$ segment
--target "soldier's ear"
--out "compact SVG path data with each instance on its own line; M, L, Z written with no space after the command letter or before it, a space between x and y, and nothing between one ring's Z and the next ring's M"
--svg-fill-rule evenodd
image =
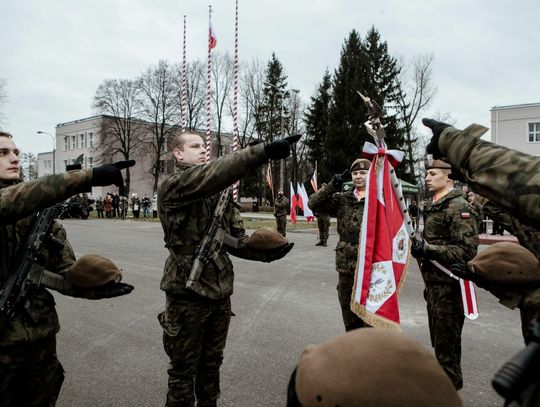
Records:
M178 148L174 148L173 151L173 153L176 159L180 161L181 160L183 159L183 155L181 150Z

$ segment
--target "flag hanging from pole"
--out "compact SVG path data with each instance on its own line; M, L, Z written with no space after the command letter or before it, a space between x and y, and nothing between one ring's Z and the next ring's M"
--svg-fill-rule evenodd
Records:
M217 43L217 37L214 31L213 26L211 19L209 21L209 48L212 49L216 47Z
M315 169L310 181L314 192L317 192L318 188L317 171L317 160L315 163Z
M371 326L399 329L400 319L399 313L398 294L404 279L408 259L409 239L402 212L399 205L398 199L391 183L390 171L394 171L391 162L395 164L399 163L403 156L403 152L393 151L385 151L386 145L381 148L369 143L365 143L373 148L369 152L374 158L367 176L365 201L361 232L357 266L350 309Z
M290 216L292 223L296 224L297 223L296 214L296 208L298 207L298 203L297 196L294 191L294 188L292 182L290 182Z
M267 167L266 176L266 180L272 192L272 196L274 196L273 180L271 167L271 163L269 163Z
M303 213L308 223L313 221L314 220L314 216L312 211L311 210L308 205L308 197L307 192L303 184L299 183L298 184L298 195L300 196L301 200Z

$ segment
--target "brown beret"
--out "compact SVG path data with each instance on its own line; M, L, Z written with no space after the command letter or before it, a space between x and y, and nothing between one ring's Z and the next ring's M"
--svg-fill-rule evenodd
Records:
M274 249L288 244L288 240L280 234L277 230L269 228L260 228L255 231L249 238L247 242L246 241L247 246L253 249L263 250Z
M66 276L67 280L73 285L78 287L89 288L103 285L113 281L117 282L122 279L121 271L112 261L102 256L93 254L81 256L67 271Z
M350 170L351 172L359 170L369 170L371 163L371 161L367 159L363 158L357 158L351 165Z
M450 164L438 159L435 160L431 158L428 158L425 163L425 168L428 169L452 169L451 165Z
M500 242L491 245L487 248L475 256L468 264L473 267L476 273L488 281L498 283L519 283L540 282L540 267L538 259L528 250L524 247L518 244L510 242Z
M302 407L366 406L391 407L400 406L431 407L453 407L462 406L462 402L451 382L434 357L422 344L397 331L378 328L362 328L350 332L321 345L310 345L305 348L298 364L296 376L296 394Z

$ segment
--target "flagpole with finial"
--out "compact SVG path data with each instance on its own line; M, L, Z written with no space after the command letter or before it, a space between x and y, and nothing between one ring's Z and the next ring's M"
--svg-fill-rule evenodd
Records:
M234 96L233 101L233 131L232 148L233 152L239 150L239 146L238 113L238 64L239 66L238 57L238 0L236 0L235 23L235 39L234 62L234 73L233 92ZM238 203L238 181L233 184L233 200Z
M187 62L186 41L186 15L184 15L183 44L183 49L182 72L182 99L181 103L182 125L182 132L186 131L187 119L187 77L186 79L187 71L186 66Z
M207 82L206 115L206 135L205 146L206 152L205 159L206 157L206 162L210 161L211 155L211 58L212 40L213 42L212 33L211 17L212 11L212 7L213 6L209 5L209 28L208 45L207 68Z

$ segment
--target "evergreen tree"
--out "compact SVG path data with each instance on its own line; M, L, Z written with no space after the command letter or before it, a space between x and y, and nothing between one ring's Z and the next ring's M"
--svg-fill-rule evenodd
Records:
M327 162L326 158L327 154L326 147L326 140L328 129L330 108L331 96L331 76L328 70L324 74L322 81L317 90L315 96L311 96L311 103L305 114L306 138L306 144L309 150L308 155L308 160L312 163L317 162L319 179L322 180L327 180L333 175L327 168Z
M325 164L330 173L341 173L355 158L360 156L364 142L373 142L372 138L364 127L364 123L368 118L367 110L357 91L374 99L383 109L383 116L382 121L386 126L387 137L386 142L389 148L401 148L403 144L403 136L397 116L393 109L396 99L396 83L399 72L396 60L388 52L387 42L381 42L379 32L373 26L368 32L363 42L355 30L351 32L342 49L340 61L340 65L334 74L328 133L325 146L328 152ZM398 167L398 175L402 168Z

